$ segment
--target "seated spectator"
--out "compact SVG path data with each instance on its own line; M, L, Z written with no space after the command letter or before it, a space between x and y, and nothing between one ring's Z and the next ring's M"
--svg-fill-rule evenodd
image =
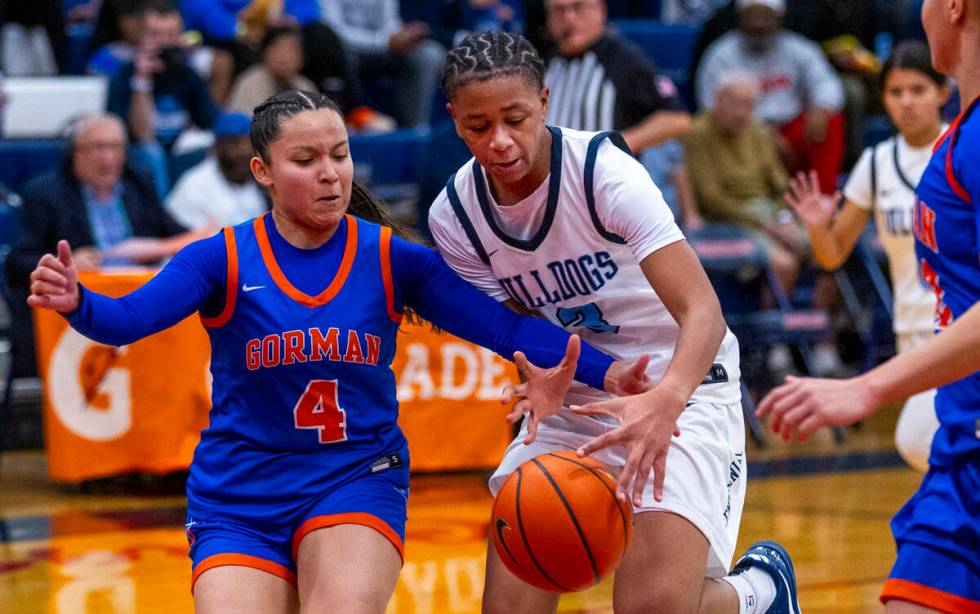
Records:
M733 224L746 227L754 231L782 285L787 291L791 291L798 275L801 261L806 255L805 233L795 222L794 216L783 204L781 196L788 184L788 176L779 159L768 128L752 118L759 90L754 78L749 74L729 73L720 76L710 108L697 116L690 131L684 138L688 174L695 194L696 210L686 212L689 225L698 226L698 217L708 222Z
M219 110L210 96L206 85L188 63L186 49L182 46L183 24L179 11L169 0L148 0L142 16L140 41L134 61L121 68L109 82L108 111L124 118L134 145L134 165L152 174L158 194L162 198L169 190L168 153L182 132L194 125L201 129L209 129Z
M776 131L781 154L793 170L816 170L823 193L833 193L841 167L844 148L843 97L841 82L817 45L800 35L785 30L781 25L785 7L783 0L737 0L738 28L724 35L709 46L702 59L696 75L696 91L699 105L705 108L712 106L714 92L721 75L734 71L747 72L754 75L762 90L755 111L757 118L765 122Z
M268 27L262 43L262 61L248 69L236 79L226 109L251 115L254 108L273 95L282 91L292 89L313 91L317 89L314 83L299 73L304 61L301 40L301 32L297 27Z
M556 46L555 52L547 61L545 84L551 89L547 119L550 124L586 131L619 130L634 153L682 135L690 126L690 118L678 96L676 87L668 77L658 73L643 51L606 29L607 14L605 2L601 0L545 0L547 29Z
M423 22L402 23L398 0L321 0L323 20L341 36L351 64L352 73L359 83L365 83L382 75L392 75L395 80L393 95L394 105L393 112L399 127L412 127L427 126L431 115L432 106L446 52L444 47L429 37L429 27Z
M251 119L249 115L234 113L220 115L213 128L215 139L211 155L181 176L166 201L166 209L183 226L194 229L211 229L215 227L233 226L259 215L269 210L264 191L254 181L249 162L254 155L249 137Z
M236 76L260 60L260 47L267 28L294 25L301 29L305 62L301 72L315 84L318 90L328 95L347 113L357 106L353 91L351 73L341 40L334 31L320 21L320 8L317 0L181 0L181 9L189 27L203 33L205 42L229 50L234 58Z
M137 46L139 45L143 15L148 10L154 10L155 0L105 0L100 7L91 44L87 71L92 74L101 74L111 79L119 69L135 60ZM234 66L231 53L199 44L190 44L188 38L200 39L199 34L191 32L184 36L183 44L187 45L188 63L209 86L209 92L213 100L220 105L226 100L232 82Z
M95 269L105 266L154 263L172 255L186 244L204 236L198 233L187 232L165 212L150 182L143 176L126 167L126 138L124 124L114 116L91 116L78 121L70 142L70 150L62 166L31 180L22 192L22 205L19 210L21 235L6 259L6 268L10 287L15 295L12 307L15 320L13 342L18 376L31 375L34 369L32 327L25 301L28 293L30 274L43 254L56 252L57 241L68 240L74 250L75 262L79 269Z

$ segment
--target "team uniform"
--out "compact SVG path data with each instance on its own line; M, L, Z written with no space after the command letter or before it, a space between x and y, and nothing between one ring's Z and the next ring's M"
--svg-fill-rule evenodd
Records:
M916 494L906 503L891 522L899 553L882 595L882 600L900 599L947 612L980 613L980 371L938 389L935 404L940 426L934 438L929 462L930 468ZM975 100L942 137L918 186L914 225L921 276L935 292L935 325L938 331L945 328L980 300L980 208L980 117Z
M278 232L269 214L187 247L150 282L129 296L116 300L83 289L80 309L69 318L73 328L100 342L120 345L161 330L198 310L211 340L214 407L193 459L187 486L187 533L195 580L206 570L221 565L242 565L267 571L295 584L298 544L310 531L339 524L359 524L380 532L402 555L409 483L409 457L405 438L397 423L396 383L391 364L403 305L411 305L418 313L444 329L508 356L521 348L535 364L554 365L560 360L569 335L547 323L516 316L459 279L433 250L392 237L389 229L347 215L329 241L316 250L294 248ZM576 376L600 387L612 359L585 345Z
M932 291L920 276L913 232L913 217L916 198L915 189L932 156L933 145L916 148L911 147L900 134L865 150L848 179L843 191L845 198L859 208L872 212L881 242L888 259L894 299L893 325L898 352L906 351L929 340L933 335L933 317L936 301ZM927 459L932 438L939 426L934 409L934 389L914 396L905 404L896 427L897 447L909 464L924 472L928 467Z
M627 151L619 136L611 133L591 133L549 127L552 139L550 177L526 199L512 206L497 206L488 189L486 173L474 159L454 174L430 210L429 227L444 258L462 277L500 302L510 298L618 358L631 362L645 353L652 357L646 374L655 382L661 379L672 357L680 329L645 278L639 264L646 256L683 238L662 196L641 165ZM734 550L745 492L744 428L741 411L737 341L727 332L710 371L690 399L677 424L683 435L670 441L663 503L654 501L652 479L647 483L639 511L668 510L687 518L705 535L710 544L708 572L712 577L726 575ZM559 449L574 449L617 426L613 418L580 416L565 410L541 422L535 443L525 447L526 422L489 483L494 493L521 462L542 453ZM574 384L566 398L566 405L579 405L607 399L608 395ZM626 464L624 447L600 450L594 456L615 470Z

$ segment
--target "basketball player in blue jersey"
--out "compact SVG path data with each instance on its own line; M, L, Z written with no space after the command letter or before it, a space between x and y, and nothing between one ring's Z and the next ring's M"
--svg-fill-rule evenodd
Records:
M939 334L924 344L898 356L866 374L843 381L795 378L770 393L759 406L759 415L769 415L772 428L787 438L804 439L822 426L849 424L871 415L881 404L899 401L924 390L939 386L934 404L940 425L932 444L928 470L919 489L890 523L897 545L897 559L880 597L889 613L941 612L963 614L980 612L980 303L980 111L980 0L925 0L922 9L923 24L931 47L933 67L957 80L963 111L939 141L917 187L914 229L921 278L933 289L936 297L935 325Z
M391 369L398 327L406 307L445 330L509 356L519 349L545 370L517 360L529 380L506 394L522 396L518 408L558 406L573 376L602 389L641 383L642 376L592 348L583 346L577 371L578 340L547 322L515 315L459 279L434 251L393 236L390 227L366 221L386 219L370 196L352 181L353 169L342 114L325 96L292 91L276 95L257 108L252 122L253 173L272 198L273 212L186 247L151 281L125 298L112 299L80 287L67 242L60 242L57 256L45 255L32 275L31 305L63 312L75 329L100 342L121 346L163 329L198 311L211 339L214 406L189 471L187 532L193 564L192 588L197 612L282 613L295 611L382 614L392 594L401 566L409 480L406 440L398 426L394 375Z
M658 189L617 134L581 132L545 125L549 92L543 83L543 62L524 38L499 32L470 35L448 54L442 85L456 129L475 157L452 176L430 210L429 226L442 255L462 277L517 311L537 313L623 360L644 360L652 388L640 395L614 399L573 386L560 412L532 411L489 482L492 492L526 459L558 449L590 454L619 475L619 496L632 502L636 514L634 536L616 573L613 602L616 613L653 612L799 613L794 572L786 551L769 541L753 545L729 575L745 494L745 453L737 342L724 323L719 303L694 253L684 239ZM555 612L559 596L527 585L507 570L492 546L488 551L483 611L494 614Z

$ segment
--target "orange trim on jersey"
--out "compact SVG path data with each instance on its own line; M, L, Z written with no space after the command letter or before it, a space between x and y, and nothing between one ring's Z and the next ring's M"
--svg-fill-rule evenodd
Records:
M223 553L210 556L201 561L193 570L191 586L191 592L193 593L194 586L201 574L210 569L223 566L241 566L260 570L284 579L295 587L297 586L296 574L284 565L259 557L237 553Z
M365 526L376 530L389 540L396 549L400 557L404 563L404 548L402 540L398 533L380 518L371 514L359 512L350 512L328 515L315 516L305 521L294 534L292 552L295 561L301 541L310 533L318 529L345 524L351 524Z
M356 219L348 214L344 216L347 222L347 237L341 264L334 278L326 289L318 295L314 297L307 294L294 287L284 274L278 264L273 253L265 227L265 218L268 213L255 219L253 223L257 241L265 264L277 286L288 296L297 302L311 308L323 306L335 297L343 286L352 268L354 259L356 253L358 232Z
M401 324L402 318L402 314L396 311L394 304L394 300L393 279L391 267L390 246L392 232L390 227L381 227L380 242L380 264L386 299L386 304L389 317L393 322Z
M977 614L980 610L980 602L956 595L925 585L902 579L888 579L885 583L880 599L882 603L895 599L904 601L938 610L950 614Z
M233 228L227 227L223 229L226 249L227 267L226 291L224 307L220 314L212 318L201 317L201 321L204 326L211 328L217 328L227 324L234 312L237 298L238 262L236 245Z
M945 160L945 174L949 184L957 196L967 203L972 205L972 200L969 194L956 178L952 166L952 156L959 126L965 116L965 113L957 117L951 126L949 133L949 143Z

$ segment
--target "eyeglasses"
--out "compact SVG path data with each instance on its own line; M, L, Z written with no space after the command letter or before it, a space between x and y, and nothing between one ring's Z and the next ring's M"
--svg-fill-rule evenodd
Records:
M546 9L549 16L561 17L566 14L573 15L581 15L600 6L598 0L579 0L579 1L566 4L548 4Z

